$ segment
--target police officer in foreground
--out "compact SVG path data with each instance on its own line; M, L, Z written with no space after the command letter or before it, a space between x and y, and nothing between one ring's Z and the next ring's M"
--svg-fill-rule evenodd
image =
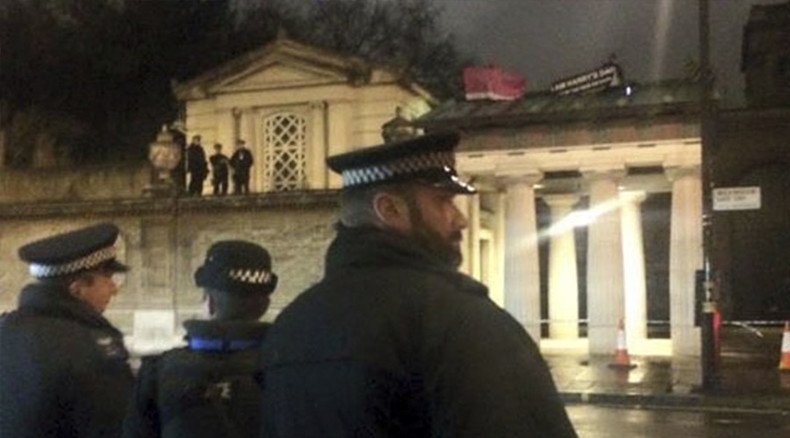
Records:
M133 384L133 377L127 362L128 356L121 333L101 315L117 291L120 275L128 268L117 261L114 245L119 231L115 225L105 223L58 235L24 245L18 251L20 258L29 264L29 272L37 281L24 287L18 299L18 309L0 318L0 437L116 437L120 435L122 423Z
M324 279L301 295L279 315L263 346L263 437L432 437L576 437L539 349L521 325L488 298L486 286L457 271L461 258L461 231L468 224L453 202L454 195L474 194L476 189L458 179L454 167L454 150L460 138L455 134L436 134L329 157L328 167L342 175L343 187L340 221L335 238L327 252Z
M269 324L258 322L269 306L269 297L276 287L278 277L272 273L269 253L261 246L245 241L220 241L210 247L204 263L195 273L196 284L203 289L211 320L191 320L185 322L187 347L171 350L160 356L144 358L138 377L130 410L124 425L124 437L257 437L260 429L260 389L254 377L258 368L261 345Z

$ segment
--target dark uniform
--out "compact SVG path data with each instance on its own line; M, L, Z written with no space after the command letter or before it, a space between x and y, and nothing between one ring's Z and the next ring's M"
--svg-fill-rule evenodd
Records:
M251 151L242 144L241 144L232 155L230 159L230 164L233 170L233 181L234 185L233 192L235 194L244 194L249 193L249 188L250 170L254 162Z
M190 176L188 187L188 195L202 195L203 184L208 175L208 165L204 151L201 145L193 142L186 148L187 170Z
M575 437L575 433L537 346L518 322L488 298L486 286L461 273L408 238L377 228L340 228L327 253L325 278L302 294L278 316L263 348L264 372L263 437L365 436L370 437ZM445 148L438 147L448 139L431 137L394 146L387 146L352 153L342 165L344 188L419 177L424 181L459 192L474 190L456 178ZM330 160L330 166L337 171L338 163ZM449 138L453 148L458 139Z
M229 168L229 158L220 152L217 152L210 157L210 160L212 176L213 194L216 195L226 195L228 190Z
M260 388L254 377L260 366L261 345L269 325L258 321L242 320L194 320L185 322L188 346L168 351L159 356L145 358L141 367L131 406L124 425L124 437L257 437L260 429ZM239 241L223 241L212 246L203 267L199 268L195 276L197 285L235 293L258 293L269 294L276 288L277 278L271 271L271 262L268 254L261 246Z
M108 224L81 230L31 244L20 249L20 256L30 263L31 274L43 281L26 286L20 295L18 309L2 317L0 323L0 437L115 437L120 435L122 422L133 383L133 377L127 362L128 356L121 333L96 311L72 296L65 285L48 279L89 269L101 263L109 269L124 270L123 266L114 261L114 252L110 248L117 235L117 228Z
M261 344L267 328L267 324L251 322L192 321L185 322L189 347L168 351L162 355L144 358L140 371L130 413L124 425L124 437L239 437L258 436L260 425L260 389L253 377L258 368Z

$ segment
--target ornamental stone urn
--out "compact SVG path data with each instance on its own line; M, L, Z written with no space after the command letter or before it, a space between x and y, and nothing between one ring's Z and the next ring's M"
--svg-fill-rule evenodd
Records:
M396 116L382 125L382 137L386 143L394 143L418 137L418 133L410 121L404 117L402 108L398 107L396 109Z
M182 152L180 146L173 141L173 136L165 124L157 136L156 140L149 145L149 152L148 157L149 161L152 165L152 172L151 183L145 190L146 194L153 196L170 196L176 193L176 188L171 173L178 165L181 159Z

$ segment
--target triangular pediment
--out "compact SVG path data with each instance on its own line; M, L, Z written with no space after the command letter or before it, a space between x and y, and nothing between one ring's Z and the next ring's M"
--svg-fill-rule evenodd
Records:
M245 91L302 86L317 85L347 81L347 76L341 72L312 65L299 61L284 59L266 59L247 70L228 77L211 87L212 92L222 92Z
M347 83L353 86L375 83L394 83L399 79L400 75L382 66L375 66L359 58L340 54L295 42L286 38L280 38L262 48L248 53L206 72L187 82L174 85L174 91L180 100L204 99L213 95L261 90L316 86L328 84ZM430 95L412 82L408 87L417 93L430 99Z
M352 78L358 76L360 70L365 71L371 68L369 64L354 57L344 56L294 42L286 39L276 41L259 50L251 52L209 71L186 83L176 85L175 90L178 96L183 99L205 98L209 95L221 93L316 85L341 82L347 82Z

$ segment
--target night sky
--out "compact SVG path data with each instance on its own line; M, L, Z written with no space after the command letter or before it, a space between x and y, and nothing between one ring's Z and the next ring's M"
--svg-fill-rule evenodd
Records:
M434 0L443 10L443 16L447 29L455 35L461 49L476 56L484 63L492 63L526 76L528 91L546 89L552 81L597 67L615 53L627 80L644 81L683 76L686 61L698 58L698 0ZM756 4L781 3L788 0L710 0L711 58L721 94L730 107L742 102L743 77L740 72L741 34L748 18L750 6Z

